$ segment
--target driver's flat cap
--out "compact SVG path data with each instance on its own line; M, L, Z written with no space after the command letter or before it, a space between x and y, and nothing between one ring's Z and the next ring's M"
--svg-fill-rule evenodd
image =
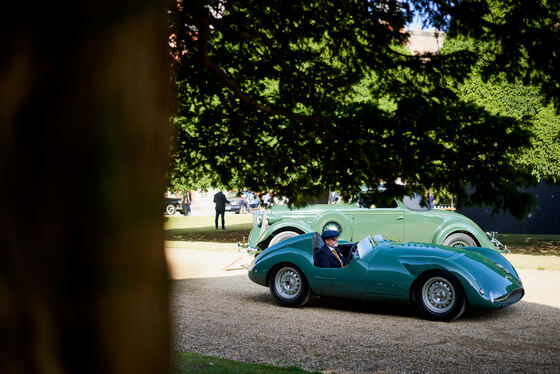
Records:
M340 236L340 233L336 230L325 230L322 234L321 236L323 240L326 239L338 237Z

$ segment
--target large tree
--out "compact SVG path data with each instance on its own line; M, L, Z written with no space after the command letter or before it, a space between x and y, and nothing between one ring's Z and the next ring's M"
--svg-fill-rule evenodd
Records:
M530 142L529 123L523 119L491 113L476 103L459 98L456 88L470 73L479 55L469 49L443 55L410 56L401 49L408 35L402 29L416 12L421 11L429 22L439 27L485 39L492 38L505 46L491 57L514 66L519 71L530 60L542 76L527 76L539 83L552 100L556 96L546 62L557 55L532 56L533 50L525 51L523 62L514 52L526 47L523 40L509 40L503 33L517 18L518 9L514 7L498 22L491 22L485 2L361 1L286 2L282 1L198 1L173 1L170 25L173 40L174 76L177 83L178 115L173 121L179 138L172 154L177 165L183 165L182 177L195 182L200 175L207 175L217 183L229 187L243 186L256 190L271 189L290 198L293 203L302 204L327 189L340 191L347 196L355 195L364 186L376 186L383 180L388 188L384 193L397 194L430 187L451 190L463 204L488 204L522 217L533 199L518 189L534 182L526 169L514 167L512 161ZM540 24L548 36L557 38L557 34ZM398 178L407 184L403 187L392 183ZM484 72L490 74L500 70L499 66ZM469 195L464 191L467 185L474 187Z

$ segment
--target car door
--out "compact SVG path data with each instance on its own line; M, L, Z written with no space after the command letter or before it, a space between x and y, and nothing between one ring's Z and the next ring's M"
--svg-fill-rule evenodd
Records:
M311 287L314 293L325 296L352 297L362 297L365 292L365 274L366 270L365 266L355 259L352 259L348 265L342 268L320 268L315 265L313 274L309 279Z
M410 290L411 278L410 274L406 268L400 263L398 254L399 248L386 248L377 252L367 260L369 264L365 278L367 296L370 298L390 298L399 299L406 298Z
M404 242L412 241L419 242L431 243L434 237L435 232L439 228L443 221L441 217L427 206L421 204L421 196L415 194L413 197L405 196L401 202L405 209L405 213Z
M405 210L403 206L399 206L396 201L392 200L388 203L382 203L374 204L369 207L356 208L349 214L352 219L353 235L351 240L360 240L369 235L382 235L384 238L397 241L403 241L404 237L405 215Z

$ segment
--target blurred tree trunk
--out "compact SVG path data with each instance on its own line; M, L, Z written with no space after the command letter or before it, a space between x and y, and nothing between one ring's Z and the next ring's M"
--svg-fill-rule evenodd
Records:
M162 201L168 145L168 125L169 85L165 12L160 1L139 2L22 3L1 16L2 57L0 61L0 192L1 200L0 244L2 256L0 262L0 373L165 373L169 366L169 334L167 280L162 235Z

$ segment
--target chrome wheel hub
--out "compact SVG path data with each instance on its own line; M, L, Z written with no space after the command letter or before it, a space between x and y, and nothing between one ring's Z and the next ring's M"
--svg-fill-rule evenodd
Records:
M276 276L275 283L276 289L280 296L287 299L291 299L297 297L301 289L301 280L299 275L294 269L290 268L283 268L278 272Z
M449 311L455 304L455 291L452 284L446 279L442 277L433 277L424 283L422 291L422 297L424 305L431 311L435 313L444 313Z

